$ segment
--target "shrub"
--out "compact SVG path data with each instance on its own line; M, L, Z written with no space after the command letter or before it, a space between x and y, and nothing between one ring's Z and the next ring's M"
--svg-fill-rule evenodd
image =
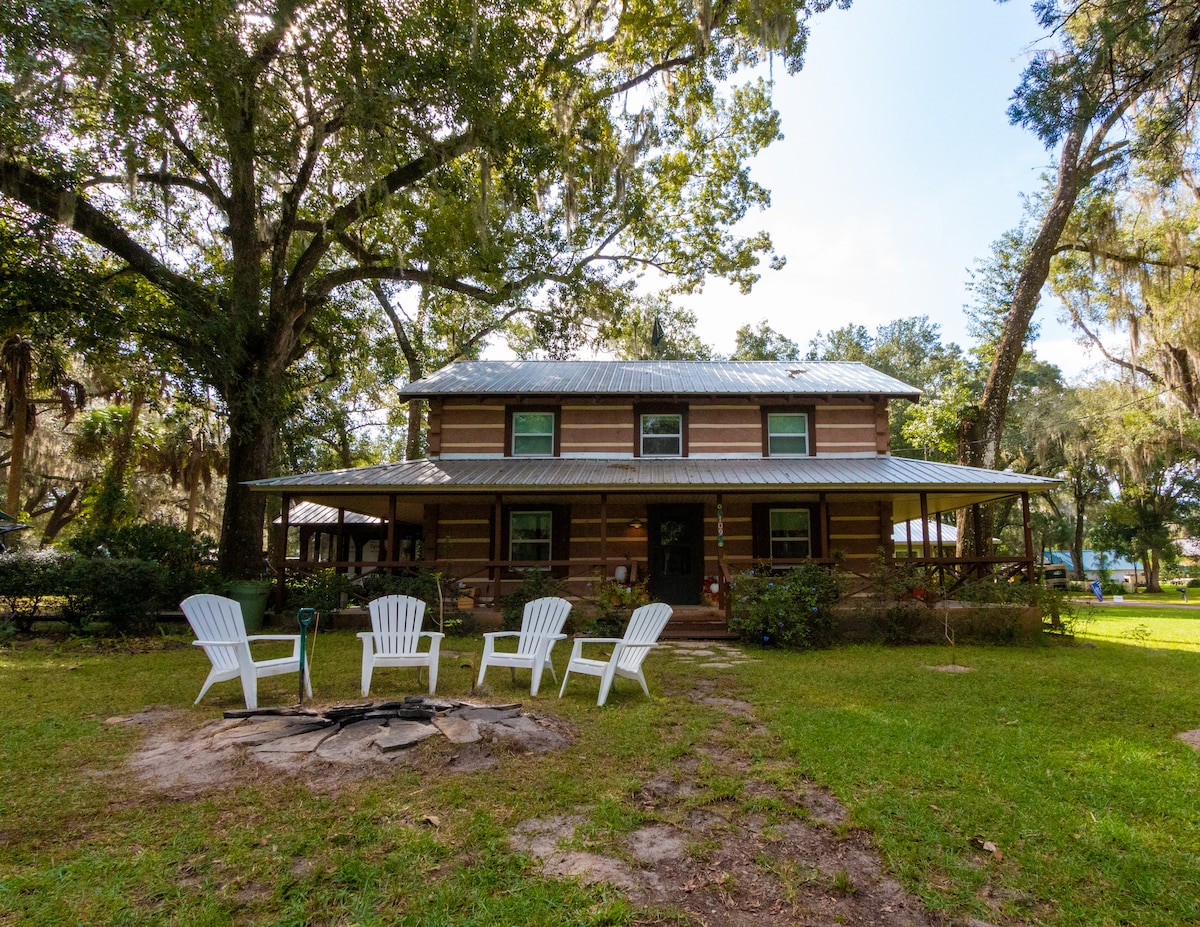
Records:
M212 554L217 542L207 535L164 523L143 523L114 528L102 533L90 529L82 531L68 542L69 548L88 558L96 558L102 547L112 558L155 562L162 567L160 581L164 602L177 603L195 593L217 591L219 583Z
M471 633L475 630L474 617L470 612L459 609L457 605L457 581L434 571L424 570L415 570L409 573L395 574L373 573L366 577L356 589L355 596L364 604L373 599L388 595L408 595L425 601L427 608L424 627L451 633ZM439 583L441 591L439 600ZM439 614L442 618L439 624Z
M731 614L728 627L745 640L778 647L807 648L829 645L833 636L833 607L840 595L838 580L833 572L817 564L809 562L793 568L776 570L765 564L736 575L731 583Z
M67 600L59 617L77 630L89 630L95 621L104 621L116 633L143 633L152 629L164 601L166 571L159 564L144 560L97 557L89 558L76 555L64 562L62 577L62 592Z
M941 617L930 607L937 597L931 591L932 580L926 568L903 559L893 561L881 556L874 564L869 575L868 596L861 609L866 615L865 625L868 637L890 644L927 643L942 639L944 632Z
M594 589L592 602L594 614L590 630L603 637L619 637L623 635L626 624L634 609L651 601L644 581L628 586L616 582L610 581L598 584Z
M62 594L64 561L73 559L73 555L50 550L42 551L16 551L0 554L0 598L9 610L5 622L10 628L26 632L30 630L47 598Z
M542 597L564 597L568 594L566 585L546 571L538 570L525 570L520 582L514 591L502 597L501 601L502 613L502 629L511 631L520 629L525 605L529 602ZM572 618L568 615L568 620L563 633L573 633L574 625Z
M293 612L303 607L312 608L324 615L337 611L342 606L344 598L349 596L353 590L353 586L344 572L333 569L323 569L303 572L289 577L287 583L286 611Z

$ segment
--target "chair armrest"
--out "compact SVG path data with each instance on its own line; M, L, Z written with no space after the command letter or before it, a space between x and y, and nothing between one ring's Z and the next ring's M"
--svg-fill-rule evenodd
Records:
M494 639L500 637L520 637L520 631L501 631L499 632L487 632L482 635L486 639Z
M419 636L423 636L431 638L431 640L442 640L445 636L444 632L420 632Z
M299 635L251 635L246 638L247 642L264 641L299 641Z
M356 636L360 639L365 640L369 639L373 637L374 632L368 631L358 632Z

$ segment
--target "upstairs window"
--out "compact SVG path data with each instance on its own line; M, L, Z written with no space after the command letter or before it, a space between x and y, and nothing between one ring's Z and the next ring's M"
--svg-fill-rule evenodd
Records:
M766 415L767 455L773 457L809 456L811 452L808 427L809 417L805 412L773 412Z
M535 561L548 564L551 559L553 532L553 515L551 511L512 511L510 515L509 546L509 560L514 561ZM547 566L534 569L550 569Z
M770 555L772 560L804 559L810 557L812 552L811 514L809 509L771 508L769 515L769 533Z
M683 415L678 413L656 413L654 414L640 414L639 421L640 457L683 457Z
M511 423L512 433L510 450L511 456L553 457L555 453L555 416L554 412L532 411L512 412Z

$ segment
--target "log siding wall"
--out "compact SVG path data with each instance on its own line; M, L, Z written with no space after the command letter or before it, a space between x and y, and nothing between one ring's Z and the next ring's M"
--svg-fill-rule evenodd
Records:
M433 400L430 404L426 446L431 457L505 457L506 407L515 404L499 399L492 401ZM712 401L693 401L687 404L687 450L689 456L759 457L765 454L761 407L784 408L776 398L757 402L735 403L718 398ZM888 425L886 401L840 399L824 401L807 398L796 406L811 412L810 433L817 456L861 456L887 453ZM565 457L633 456L636 439L633 402L549 403L541 399L538 408L555 407L560 453Z

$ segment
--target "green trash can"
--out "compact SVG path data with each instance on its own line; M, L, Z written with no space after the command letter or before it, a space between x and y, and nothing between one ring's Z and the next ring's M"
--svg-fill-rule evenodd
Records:
M248 635L255 634L262 630L266 608L273 584L268 580L244 580L228 582L226 589L228 597L239 603Z

